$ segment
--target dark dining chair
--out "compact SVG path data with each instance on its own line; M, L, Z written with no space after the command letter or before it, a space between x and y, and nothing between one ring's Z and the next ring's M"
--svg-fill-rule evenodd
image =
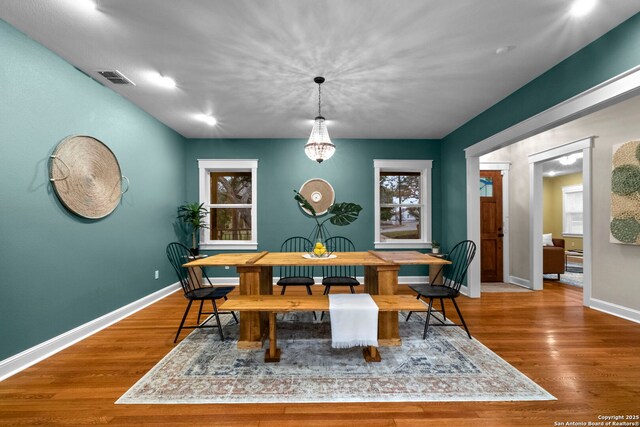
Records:
M331 265L322 267L323 276L322 285L325 286L324 295L329 294L332 287L343 286L349 286L351 293L355 293L354 287L360 285L359 281L356 278L356 266L337 266ZM326 240L325 245L330 252L354 252L355 248L354 244L348 238L341 236L334 236Z
M219 312L217 306L216 300L221 299L227 299L227 294L234 290L234 286L214 287L203 269L198 267L194 268L186 268L181 266L193 259L193 255L190 249L179 243L175 242L169 244L166 249L166 254L178 277L188 304L177 332L174 342L176 342L182 329L189 329L217 327L221 340L225 340L219 316L221 314L231 314L236 322L239 322L234 312ZM200 303L196 325L184 325L188 314L194 301L199 301ZM213 308L213 312L203 312L203 305L205 301L211 301ZM213 317L217 320L215 325L207 325L207 322ZM200 319L203 314L211 315L200 324ZM202 279L206 279L207 285L203 285Z
M442 284L424 284L409 286L413 291L417 292L417 299L428 299L429 303L428 308L423 335L425 340L429 326L463 326L471 340L471 335L455 299L460 295L460 288L465 279L470 264L475 256L476 246L474 242L469 240L465 240L455 245L453 248L444 258L452 262L450 264L444 265L437 274L436 277L443 275L442 280ZM446 323L446 316L444 308L444 300L451 300L457 312L462 324ZM442 319L434 316L432 312L434 299L439 299L441 304L442 312L441 311ZM429 324L432 317L440 322L435 324ZM413 312L410 312L406 318L407 322Z
M284 295L288 286L305 286L308 295L312 295L311 287L315 284L313 276L313 266L281 266L278 273L280 278L276 284L282 287L280 295ZM310 240L304 237L290 237L283 242L280 249L281 252L305 252L309 253L312 249L312 244Z

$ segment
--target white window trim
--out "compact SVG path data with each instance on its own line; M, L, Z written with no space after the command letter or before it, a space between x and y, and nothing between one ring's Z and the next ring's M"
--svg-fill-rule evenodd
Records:
M374 245L375 249L431 248L432 214L432 160L396 160L374 159L374 222L375 226ZM396 239L392 242L386 242L380 241L380 193L379 188L381 171L388 172L419 172L421 175L421 186L420 191L422 204L420 225L422 239Z
M565 198L567 193L579 192L583 193L583 197L584 199L583 185L575 185L573 186L563 186L562 189L563 200L562 207L562 223L563 221L562 230L562 235L566 237L577 237L582 238L584 234L568 233L567 230L565 206Z
M257 233L257 175L258 159L246 159L242 160L228 159L215 160L209 159L198 159L199 177L199 202L209 205L210 177L210 172L217 172L221 171L234 172L242 172L251 171L252 188L251 227L251 240L237 240L221 241L209 240L208 228L200 230L200 243L199 248L206 250L257 250L258 246ZM221 205L221 207L244 207L247 205ZM208 215L205 220L208 226L210 226L210 219Z

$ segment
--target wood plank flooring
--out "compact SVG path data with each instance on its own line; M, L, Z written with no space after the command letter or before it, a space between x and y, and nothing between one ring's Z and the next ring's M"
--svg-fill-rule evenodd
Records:
M117 399L174 347L173 338L186 304L181 294L176 293L30 368L0 383L0 425L132 425L301 426L448 426L555 426L570 422L599 422L599 416L640 415L640 325L582 307L581 290L564 285L546 282L544 291L524 293L487 293L479 300L459 297L459 304L474 337L555 396L557 401L531 402L453 402L431 403L203 405L114 405ZM184 330L181 339L190 332Z

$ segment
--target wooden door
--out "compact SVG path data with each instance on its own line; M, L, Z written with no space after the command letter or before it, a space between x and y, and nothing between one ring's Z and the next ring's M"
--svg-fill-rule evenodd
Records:
M481 282L503 282L503 232L502 179L501 171L485 171L481 170L480 173L481 180L480 185L481 203L480 201L481 223Z

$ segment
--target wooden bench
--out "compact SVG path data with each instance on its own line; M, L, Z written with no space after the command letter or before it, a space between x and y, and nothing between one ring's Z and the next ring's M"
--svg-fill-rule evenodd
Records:
M244 311L267 312L269 320L269 346L265 353L265 362L279 362L281 351L277 348L276 319L276 313L281 312L306 311L329 311L329 295L297 296L275 295L241 295L230 298L222 303L219 308L231 311ZM426 311L425 304L411 295L370 295L381 312L417 311ZM369 346L362 349L366 362L379 362L381 358L376 346Z

